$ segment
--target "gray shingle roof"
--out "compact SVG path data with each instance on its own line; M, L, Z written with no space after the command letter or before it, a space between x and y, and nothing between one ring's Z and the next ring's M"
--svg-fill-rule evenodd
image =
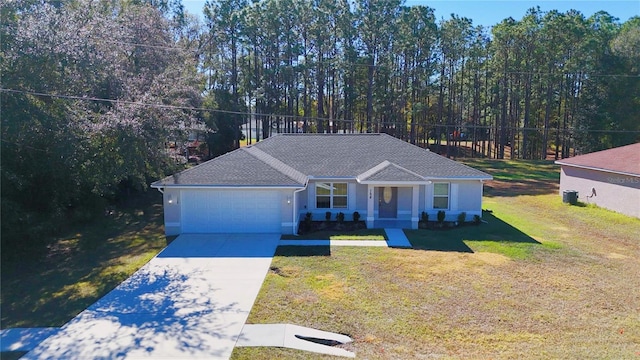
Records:
M154 187L178 185L241 186L304 186L308 177L325 178L357 178L362 181L365 176L368 181L415 181L434 179L477 179L488 180L492 177L485 173L385 134L280 134L259 142L252 146L239 149L154 183Z
M385 160L384 162L370 169L366 172L358 176L357 179L360 182L367 182L371 181L378 182L426 182L425 178L408 170L390 162Z

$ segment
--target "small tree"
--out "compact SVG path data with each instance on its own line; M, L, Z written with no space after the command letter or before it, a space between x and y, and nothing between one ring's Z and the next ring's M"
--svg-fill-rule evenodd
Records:
M446 215L444 210L439 210L437 214L437 220L439 224L443 224L445 219Z
M481 221L481 217L479 215L475 215L474 214L473 219L474 224L479 225Z
M342 223L344 221L344 217L345 217L344 213L340 212L336 214L336 220L338 223Z
M355 211L353 214L353 222L358 222L360 220L360 216L359 212Z
M428 213L423 211L421 214L421 220L419 220L425 223L427 223L429 218L429 217Z
M330 211L327 211L325 214L325 219L328 223L331 220L332 214Z

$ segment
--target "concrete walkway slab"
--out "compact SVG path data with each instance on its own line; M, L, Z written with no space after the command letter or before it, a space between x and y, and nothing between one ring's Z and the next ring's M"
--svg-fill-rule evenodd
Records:
M387 247L387 242L380 240L304 240L280 240L279 246L346 246L369 247Z
M47 338L57 333L61 329L56 327L49 327L45 328L16 328L4 329L0 331L0 352L21 351L30 351Z
M282 347L330 355L354 358L356 354L345 349L323 344L344 344L352 342L351 338L345 335L328 332L290 324L246 324L238 340L237 346L242 347L259 347L263 346L278 347Z
M280 236L276 234L229 235L221 234L196 235L186 234L178 237L164 250L116 288L62 327L58 333L45 340L38 346L25 355L24 359L127 359L134 358L225 359L229 358L267 273Z
M387 235L387 243L389 247L396 248L412 248L411 244L404 233L403 229L389 228L384 228L385 232Z

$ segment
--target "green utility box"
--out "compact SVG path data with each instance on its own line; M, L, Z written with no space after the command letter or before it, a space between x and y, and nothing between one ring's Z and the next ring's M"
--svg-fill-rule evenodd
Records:
M566 190L564 191L563 192L563 201L564 203L568 203L572 205L576 205L577 204L578 196L578 192L574 190Z

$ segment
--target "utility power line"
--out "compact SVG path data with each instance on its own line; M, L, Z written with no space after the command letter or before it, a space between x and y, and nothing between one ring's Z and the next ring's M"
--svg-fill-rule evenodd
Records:
M204 111L236 115L240 115L256 117L270 117L317 121L330 121L344 123L356 124L358 122L353 119L345 119L325 118L297 115L293 115L266 113L247 112L217 109L198 107L157 104L92 97L55 94L13 89L0 88L0 92L10 93L25 94L35 96L73 100L86 101L117 103L136 106L165 109L196 111ZM503 130L518 131L536 131L563 132L577 132L620 133L640 133L640 131L622 130L614 130L594 129L584 130L572 128L537 128L511 127L499 127L498 128ZM433 128L445 128L492 129L496 129L496 125L477 125L465 123L459 124L429 124L428 127ZM394 125L397 123L385 121L376 122L381 125ZM415 126L421 126L419 123Z

